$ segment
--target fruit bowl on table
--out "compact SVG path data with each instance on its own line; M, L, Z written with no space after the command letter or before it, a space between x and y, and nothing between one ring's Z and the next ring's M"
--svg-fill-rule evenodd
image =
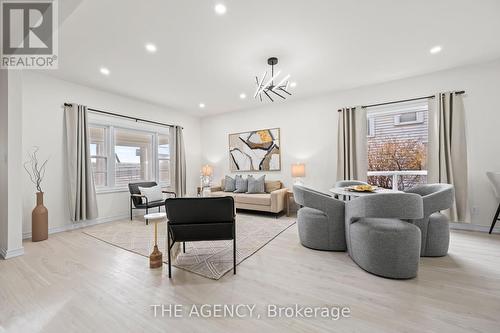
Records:
M350 186L346 188L348 191L357 192L375 192L378 187L370 185L357 185L353 186Z

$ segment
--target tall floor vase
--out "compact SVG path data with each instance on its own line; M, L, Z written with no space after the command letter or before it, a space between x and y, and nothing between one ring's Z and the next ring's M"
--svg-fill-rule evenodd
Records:
M46 240L48 237L48 212L47 208L43 205L43 198L44 192L37 192L36 194L37 202L37 206L33 209L32 214L32 241L35 242Z

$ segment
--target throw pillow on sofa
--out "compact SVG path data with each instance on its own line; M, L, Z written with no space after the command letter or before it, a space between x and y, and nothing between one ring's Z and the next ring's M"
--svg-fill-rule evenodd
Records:
M248 180L243 178L243 176L241 175L236 175L235 181L236 185L236 191L235 189L234 193L246 193L248 189Z
M223 191L228 192L234 192L236 189L236 181L235 179L231 177L226 175L225 178L224 182L224 186Z
M248 176L248 188L247 193L251 194L264 193L265 193L265 175L262 176L258 178L254 178L252 175Z
M265 191L266 193L270 193L277 190L281 189L282 184L281 183L279 180L274 180L276 181L265 181Z

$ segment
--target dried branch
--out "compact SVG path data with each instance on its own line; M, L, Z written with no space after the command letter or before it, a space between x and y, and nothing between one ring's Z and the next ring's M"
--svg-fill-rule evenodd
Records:
M39 148L38 146L34 146L32 152L28 152L28 160L23 164L24 170L28 173L30 180L35 186L36 190L39 192L43 192L41 185L43 180L45 176L46 167L48 160L47 158L40 166L37 154L38 154Z

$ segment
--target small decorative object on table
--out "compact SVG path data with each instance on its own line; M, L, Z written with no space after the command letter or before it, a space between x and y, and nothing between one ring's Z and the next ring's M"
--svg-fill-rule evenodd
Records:
M36 192L37 203L32 212L32 241L35 242L42 241L48 239L48 209L44 206L43 201L44 192L42 191L41 184L45 175L46 166L48 159L42 162L39 161L37 154L39 150L39 147L34 147L32 152L28 153L29 160L24 163L23 166L30 178L30 179L35 186L37 193Z
M372 186L372 185L367 184L365 185L358 185L352 186L345 188L349 191L360 192L375 192L377 188L376 186Z
M157 268L162 267L163 260L162 257L162 253L158 248L157 238L158 234L158 227L157 225L159 221L165 218L166 218L166 213L161 212L159 213L153 213L144 215L144 219L149 220L153 220L155 224L154 225L154 246L153 251L149 257L150 261L150 268Z

